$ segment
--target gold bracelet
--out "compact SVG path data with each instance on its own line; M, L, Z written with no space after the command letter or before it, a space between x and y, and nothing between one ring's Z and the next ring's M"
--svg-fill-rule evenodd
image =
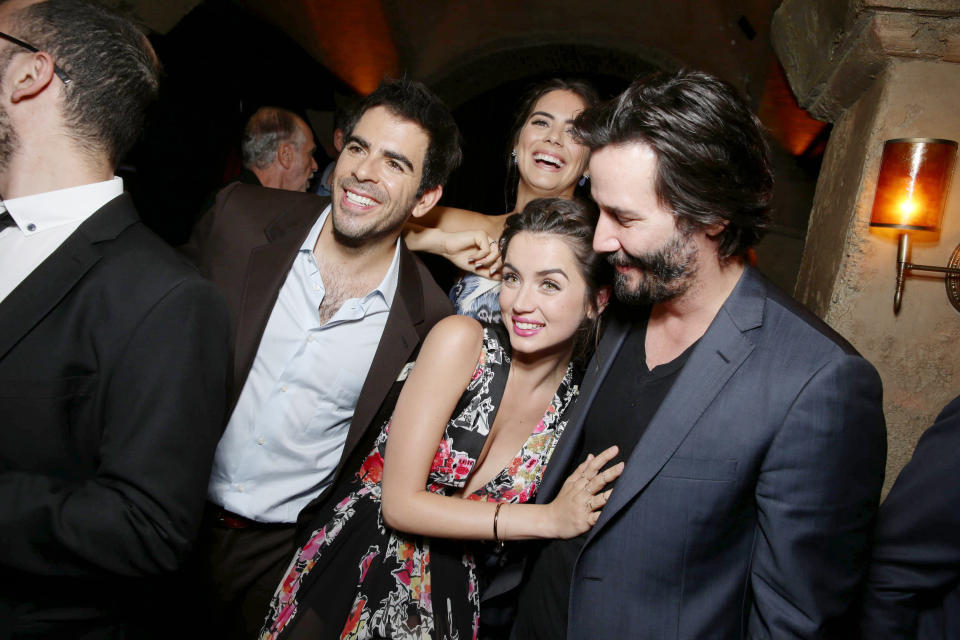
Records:
M503 540L500 540L498 533L498 522L501 509L505 503L503 502L499 502L496 507L495 512L493 523L493 530L494 540L498 545L502 545Z

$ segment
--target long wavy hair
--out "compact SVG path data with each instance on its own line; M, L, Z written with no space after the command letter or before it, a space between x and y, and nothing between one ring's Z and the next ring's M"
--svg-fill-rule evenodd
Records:
M520 175L517 166L513 160L512 151L518 144L520 133L534 109L537 103L544 95L557 90L564 90L572 92L579 96L585 103L585 110L597 106L600 101L599 95L594 87L585 80L575 79L554 78L539 83L531 87L523 96L514 117L506 151L506 163L507 175L504 188L505 211L512 211L516 205L517 193ZM586 193L576 195L587 196Z

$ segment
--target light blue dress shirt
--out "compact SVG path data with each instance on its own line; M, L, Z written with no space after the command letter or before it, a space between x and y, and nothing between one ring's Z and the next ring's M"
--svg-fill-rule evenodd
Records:
M321 327L318 310L326 291L312 251L330 211L329 206L312 227L297 255L283 285L266 326L250 372L217 449L208 492L209 500L245 517L262 522L294 522L302 508L328 484L341 455L355 407L381 337L397 287L399 267L399 238L391 266L377 288L362 298L351 298Z

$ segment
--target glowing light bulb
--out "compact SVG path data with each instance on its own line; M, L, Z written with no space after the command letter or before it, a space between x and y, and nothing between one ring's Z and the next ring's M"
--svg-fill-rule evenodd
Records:
M913 218L916 213L918 208L916 203L911 199L907 199L900 202L899 208L905 219L904 221L907 222Z

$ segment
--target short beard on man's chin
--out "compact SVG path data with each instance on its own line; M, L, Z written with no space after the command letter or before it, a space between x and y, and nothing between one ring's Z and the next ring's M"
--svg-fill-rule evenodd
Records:
M690 288L696 268L698 251L696 245L690 241L690 234L680 233L676 235L662 247L641 256L634 256L622 253L609 255L608 260L613 266L630 266L640 272L640 280L632 285L629 277L619 273L615 274L614 289L617 299L629 305L646 306L662 303L678 297L683 294Z
M668 281L664 281L654 278L648 278L642 281L635 286L631 286L627 277L617 273L614 282L614 290L616 298L622 303L632 306L650 306L668 301L680 296L689 289L691 282L689 278L680 278Z
M358 248L369 242L370 238L367 236L352 236L344 234L335 224L332 226L334 240L340 245L350 248Z
M338 225L335 213L331 211L332 232L334 240L343 247L357 249L374 244L387 237L394 236L393 239L402 232L402 228L409 216L408 215L397 223L393 223L385 227L357 228L350 229L348 224L346 229Z

